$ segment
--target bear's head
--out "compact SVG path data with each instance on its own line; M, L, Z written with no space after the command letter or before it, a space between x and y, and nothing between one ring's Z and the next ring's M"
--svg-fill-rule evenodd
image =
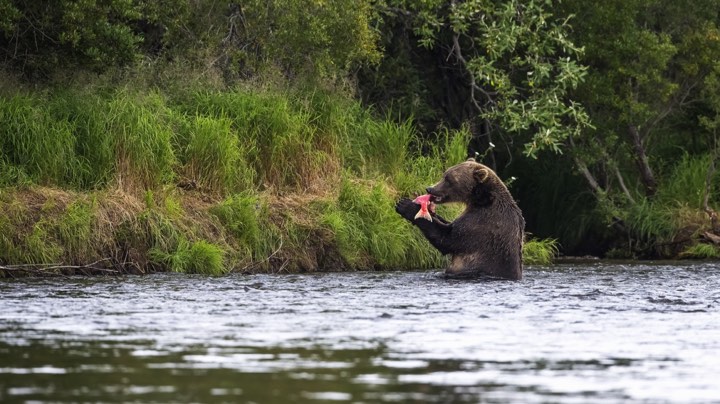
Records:
M492 204L496 192L500 191L499 186L506 190L502 182L492 169L473 160L469 160L452 167L445 171L441 180L436 184L426 189L427 193L432 195L434 203L442 203L455 202L464 203L468 205L483 206Z

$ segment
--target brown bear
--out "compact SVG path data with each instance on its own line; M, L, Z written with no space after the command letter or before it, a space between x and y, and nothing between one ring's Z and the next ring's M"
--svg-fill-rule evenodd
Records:
M431 244L443 254L451 254L451 261L445 273L449 275L471 276L483 274L507 279L518 280L522 278L522 254L523 234L525 223L522 213L505 185L492 169L473 160L469 160L448 169L438 183L426 189L435 203L459 202L466 205L465 211L452 223L431 212L432 222L422 217L414 218L421 206L408 199L400 199L396 206L396 211L420 229Z

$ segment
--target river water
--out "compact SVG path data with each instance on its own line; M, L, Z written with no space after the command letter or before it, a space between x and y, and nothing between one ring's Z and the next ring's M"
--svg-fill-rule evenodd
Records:
M217 278L171 274L109 278L84 277L0 280L0 402L355 402L359 403L400 402L574 403L625 402L661 403L720 402L720 264L680 263L639 264L593 263L527 268L524 281L448 280L433 272L334 273L305 275L231 275Z

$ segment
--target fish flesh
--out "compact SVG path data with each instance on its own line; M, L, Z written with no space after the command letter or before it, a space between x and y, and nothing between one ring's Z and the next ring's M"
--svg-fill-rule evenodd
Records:
M414 199L413 202L420 205L420 209L414 218L416 219L423 218L431 222L433 220L431 215L434 211L435 205L432 200L433 196L430 194L425 194Z

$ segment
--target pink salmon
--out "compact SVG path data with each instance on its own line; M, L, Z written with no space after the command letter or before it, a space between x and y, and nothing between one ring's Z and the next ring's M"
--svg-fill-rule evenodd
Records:
M431 222L432 222L432 218L431 214L434 210L435 205L432 201L432 194L424 194L426 195L419 196L413 200L413 202L420 205L420 209L416 215L414 219L423 218Z

